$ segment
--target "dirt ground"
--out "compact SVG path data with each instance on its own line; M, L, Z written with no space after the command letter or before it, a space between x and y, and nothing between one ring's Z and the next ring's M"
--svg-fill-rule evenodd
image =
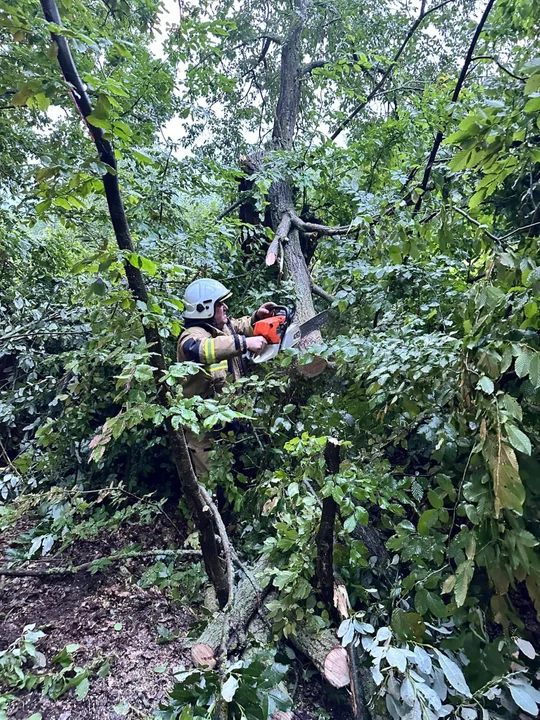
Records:
M8 719L25 720L35 713L41 713L43 720L86 720L128 718L148 718L174 684L173 672L181 666L190 667L188 632L200 617L200 608L183 605L169 597L167 592L153 587L145 589L136 584L146 566L155 562L155 557L145 561L138 558L108 567L104 572L93 575L86 572L43 580L38 578L4 578L0 585L0 651L22 634L24 626L33 623L46 634L37 646L47 659L46 671L51 671L51 659L68 644L75 643L80 646L75 655L77 666L83 666L100 656L109 661L111 668L107 677L92 676L88 694L84 700L78 702L72 690L55 701L38 692L21 691L9 706ZM166 547L173 539L172 531L164 523L156 522L150 527L132 525L125 531L77 543L50 564L55 567L81 563L113 553L132 543L137 543L145 550ZM308 679L303 678L306 666L296 667L290 679L294 695L295 716L297 720L318 720L325 717L346 720L351 717L343 697L333 698L331 688L314 675ZM166 644L158 644L158 624L178 633L178 638ZM0 542L0 558L5 559L5 553L14 537L23 529L18 526L17 533L7 532ZM114 709L119 703L130 704L128 714L118 714ZM49 563L34 563L25 567L34 569L46 567Z

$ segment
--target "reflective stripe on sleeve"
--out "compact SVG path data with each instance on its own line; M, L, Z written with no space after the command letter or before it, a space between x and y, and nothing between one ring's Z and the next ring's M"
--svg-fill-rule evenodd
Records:
M212 364L209 367L210 372L216 372L229 369L228 368L228 361L226 360L221 362Z
M215 363L216 358L215 357L215 343L214 339L206 339L204 345L204 351L206 358L206 362L212 364L210 363Z

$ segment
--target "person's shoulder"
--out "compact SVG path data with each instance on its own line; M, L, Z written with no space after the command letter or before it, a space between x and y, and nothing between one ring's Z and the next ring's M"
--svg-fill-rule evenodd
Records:
M205 339L213 336L210 330L202 326L192 326L184 329L181 334L179 340L180 344L189 338L200 339Z

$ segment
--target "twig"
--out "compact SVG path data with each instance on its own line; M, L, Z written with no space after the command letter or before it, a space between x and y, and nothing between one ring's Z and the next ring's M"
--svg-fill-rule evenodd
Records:
M424 10L425 2L422 3L420 14L412 25L388 68L383 75L381 79L369 95L366 100L357 106L334 132L331 136L330 140L335 140L339 135L352 121L371 100L378 94L380 90L392 73L395 66L410 40L421 23L428 15L455 0L445 0L427 11Z
M181 536L181 531L177 524L176 524L162 507L159 502L155 502L151 500L148 500L122 488L112 488L121 492L125 495L141 502L144 502L155 507L167 520L170 524L176 531Z
M311 289L314 294L324 299L330 303L332 303L336 300L335 296L331 294L326 292L323 288L311 281Z
M466 78L469 67L472 61L475 48L489 14L494 4L495 0L489 0L487 5L475 31L469 48L459 77L452 96L451 102L456 103ZM420 187L422 191L416 203L414 210L414 214L418 213L421 207L423 199L430 177L431 171L443 138L443 130L439 129L432 148Z
M21 474L13 464L9 455L1 439L0 440L0 448L11 471L15 474L20 478L22 478Z
M260 586L256 582L247 566L242 562L233 546L231 544L231 552L233 559L235 563L244 573L246 577L254 589L257 595L259 595L261 591Z
M212 514L220 537L227 570L228 598L224 611L231 606L234 596L234 586L233 567L231 553L231 544L228 538L227 532L219 511L207 490L199 482L199 490L202 498Z
M464 217L473 224L479 228L502 249L506 249L505 241L514 235L537 226L540 225L540 221L535 222L525 226L523 226L512 231L501 237L499 237L488 231L483 224L458 207L454 206L454 210Z
M485 55L480 56L476 56L472 58L473 61L482 60L490 60L496 64L500 69L511 77L519 81L524 83L526 82L526 78L516 75L503 65L495 58L491 56Z
M49 576L57 576L75 574L91 569L96 563L104 561L111 562L121 561L125 559L164 556L193 557L201 557L201 552L197 550L153 550L149 551L135 551L97 558L77 566L58 568L53 568L42 570L21 570L4 568L0 568L0 576L21 577L38 577L45 578Z

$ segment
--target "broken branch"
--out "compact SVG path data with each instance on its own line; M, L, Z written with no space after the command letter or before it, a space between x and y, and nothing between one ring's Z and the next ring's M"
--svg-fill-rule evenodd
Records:
M286 240L291 226L291 217L289 213L284 213L275 234L274 238L269 247L266 255L265 264L269 266L273 265L276 261L278 254L280 244L282 240Z
M289 211L291 222L295 227L304 232L316 232L322 235L348 235L356 229L352 225L344 226L327 226L303 221L293 210Z
M336 298L335 296L331 294L326 292L323 288L313 282L312 281L311 286L312 292L325 300L330 303L335 302Z
M92 569L97 563L106 562L116 562L134 558L156 557L163 556L190 557L201 558L201 552L197 550L152 550L150 551L135 551L97 558L77 566L64 567L60 568L51 568L40 570L32 570L0 568L0 576L17 577L37 577L44 578L48 577L75 574Z

